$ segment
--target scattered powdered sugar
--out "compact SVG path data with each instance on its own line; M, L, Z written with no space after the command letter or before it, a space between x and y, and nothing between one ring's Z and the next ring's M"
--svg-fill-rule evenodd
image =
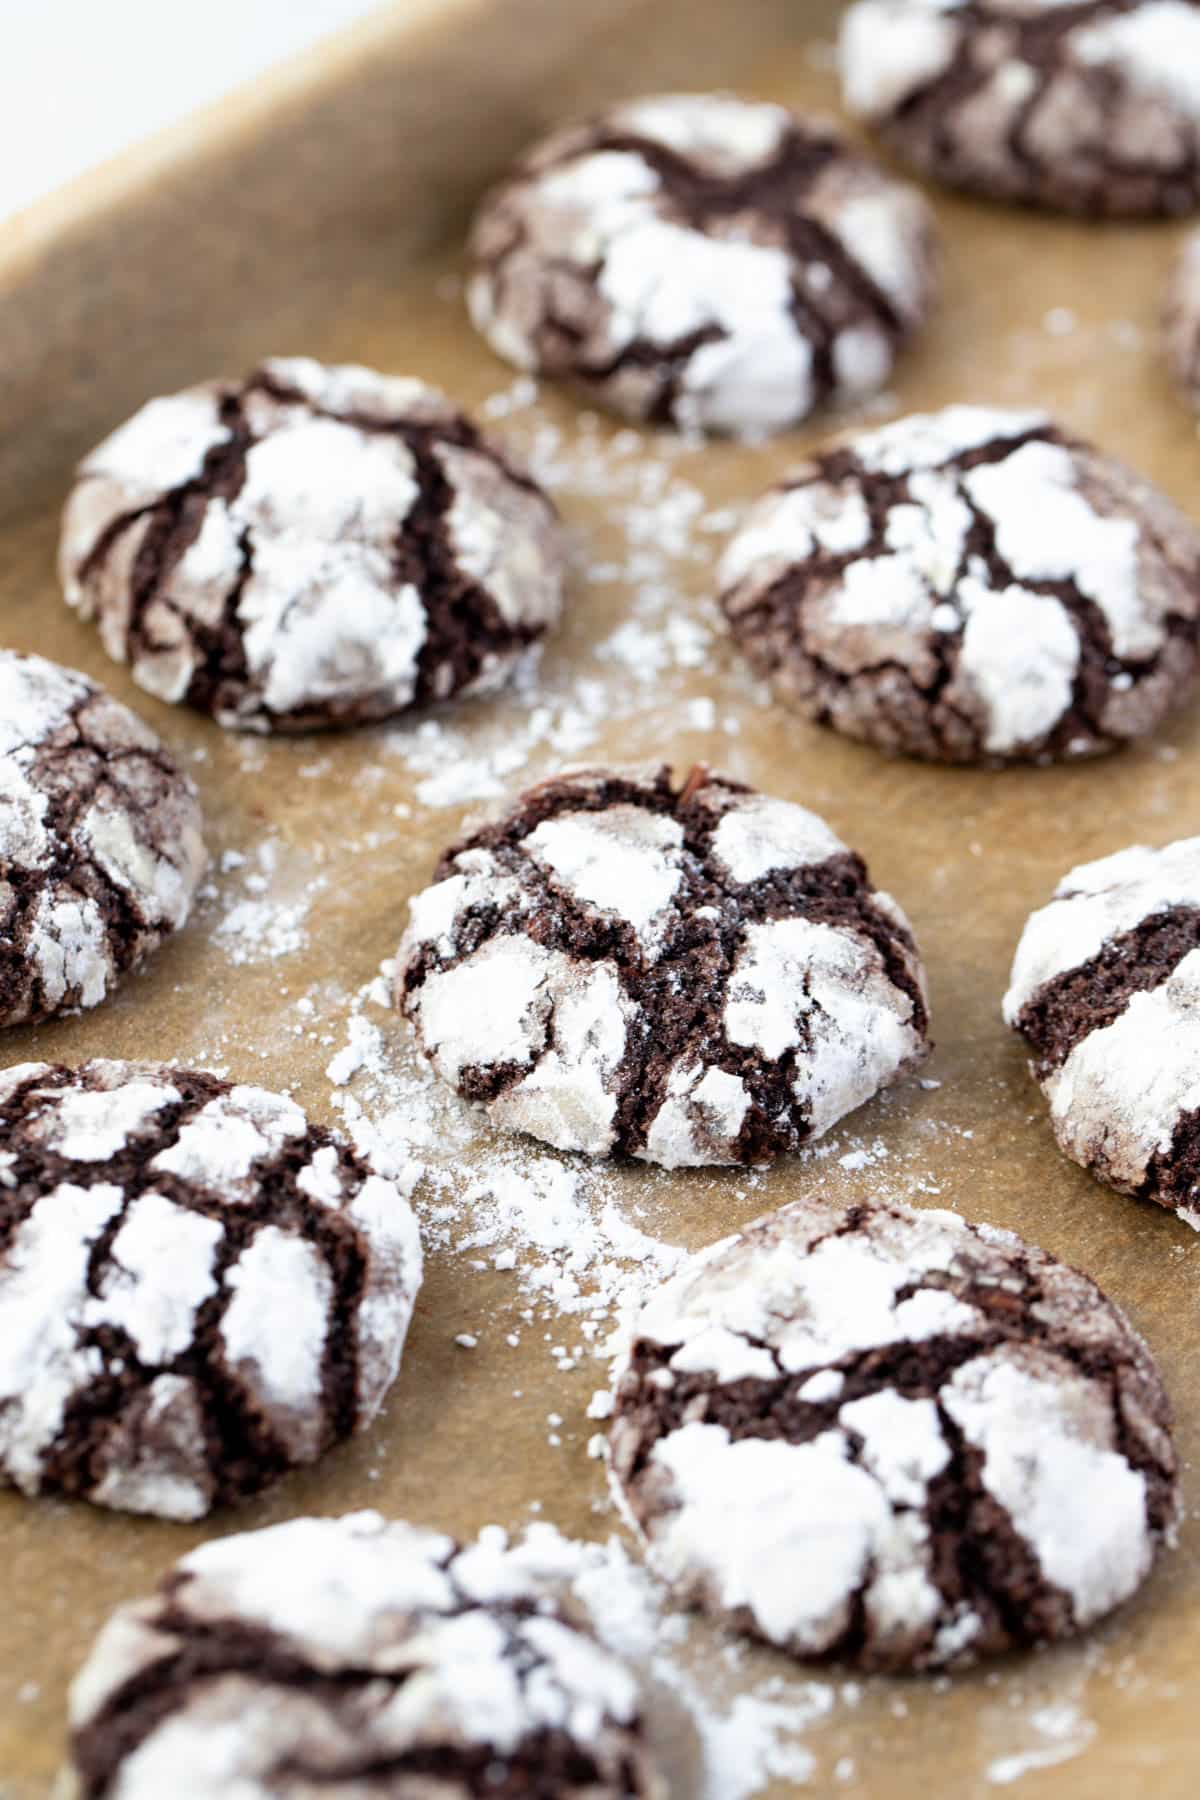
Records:
M1096 1725L1069 1701L1034 1709L1027 1716L1026 1723L1039 1742L1027 1749L995 1758L986 1767L987 1780L996 1785L1010 1785L1030 1773L1066 1762L1086 1749L1096 1736Z
M550 1300L559 1314L604 1317L627 1296L630 1287L642 1288L674 1271L686 1254L679 1248L662 1243L622 1218L613 1201L584 1181L577 1171L548 1156L528 1157L522 1151L493 1158L485 1172L466 1188L462 1201L473 1210L476 1223L457 1239L458 1250L505 1248L517 1239L534 1257L523 1262L521 1275L531 1294Z
M539 680L540 658L534 653L520 666L508 698L512 707L507 715L481 727L475 719L459 726L448 719L428 718L409 729L399 727L388 734L388 749L400 755L409 771L421 777L415 792L419 805L435 809L500 798L508 793L513 780L538 754L567 760L588 749L611 712L611 695L599 680L575 680L568 693L549 700Z
M798 1738L798 1734L821 1718L833 1706L834 1690L816 1683L785 1683L777 1678L764 1694L739 1693L725 1715L709 1713L696 1693L696 1715L706 1756L707 1793L715 1800L738 1800L755 1793L771 1777L806 1784L818 1769L816 1756Z
M308 909L307 898L288 904L243 898L234 902L215 929L215 936L226 948L231 962L238 965L285 956L301 948L305 941L304 922Z
M218 873L229 881L209 883L201 897L220 909L212 934L234 967L273 960L296 953L307 943L307 919L314 896L327 886L327 876L313 872L309 857L282 853L278 839L266 837L252 853L225 852Z
M682 1727L669 1734L676 1740L666 1761L668 1777L688 1761L696 1800L750 1800L771 1778L807 1784L818 1771L818 1758L801 1738L834 1715L840 1689L827 1681L771 1675L757 1692L737 1691L737 1657L689 1617L672 1611L664 1589L615 1537L602 1544L567 1540L549 1523L535 1522L514 1547L514 1555L532 1571L566 1589L585 1610L602 1642L641 1674L650 1698L647 1709L653 1741L658 1710L682 1712Z

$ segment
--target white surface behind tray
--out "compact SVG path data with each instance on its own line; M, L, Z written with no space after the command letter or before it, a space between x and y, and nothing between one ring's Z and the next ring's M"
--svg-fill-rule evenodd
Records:
M218 97L317 40L376 8L377 0L205 0L204 5L185 5L176 0L0 0L0 219L10 216L80 173Z

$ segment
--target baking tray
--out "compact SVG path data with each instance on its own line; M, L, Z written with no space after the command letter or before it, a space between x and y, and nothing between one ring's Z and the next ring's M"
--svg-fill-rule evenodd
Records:
M673 1655L711 1694L710 1720L732 1722L717 1798L808 1791L895 1800L937 1795L1190 1800L1195 1791L1195 1682L1199 1669L1200 1239L1183 1224L1101 1189L1055 1152L1039 1096L997 1014L1013 946L1025 916L1074 862L1200 829L1200 725L1193 711L1143 747L1081 767L983 773L894 762L779 713L720 636L711 593L720 535L739 505L808 450L837 420L756 448L632 434L511 378L465 325L458 248L471 203L516 148L553 119L621 92L718 84L836 112L826 4L661 0L426 0L382 12L342 38L0 230L0 640L88 669L148 718L196 775L208 816L215 876L193 925L99 1012L5 1037L6 1060L113 1055L199 1061L293 1091L323 1121L353 1115L417 1133L430 1264L400 1381L376 1429L253 1505L189 1529L0 1493L0 1796L28 1800L48 1793L62 1751L65 1685L104 1617L205 1534L368 1505L460 1532L549 1518L575 1539L614 1533L586 1406L606 1374L595 1352L630 1281L601 1296L599 1324L529 1291L554 1256L517 1231L515 1269L486 1188L535 1176L544 1202L558 1169L576 1204L606 1218L609 1244L632 1226L660 1246L641 1269L652 1280L669 1245L696 1247L801 1193L904 1196L1016 1229L1090 1271L1132 1315L1159 1354L1176 1407L1189 1510L1179 1546L1120 1615L1076 1645L937 1681L854 1680L728 1643L701 1620ZM369 990L439 849L468 818L565 760L657 757L701 759L824 813L910 911L931 972L938 1053L923 1075L863 1110L815 1150L763 1174L588 1169L496 1139L420 1079L402 1027ZM57 511L74 458L151 393L294 351L421 373L489 416L550 480L580 543L570 617L533 683L498 699L372 732L278 743L241 740L138 692L60 602L53 575ZM1200 511L1200 444L1160 365L1156 314L1179 228L1075 225L936 196L947 252L943 310L871 417L958 400L1047 405ZM665 1707L659 1720L681 1800L698 1794L694 1743ZM613 1281L603 1257L579 1282Z

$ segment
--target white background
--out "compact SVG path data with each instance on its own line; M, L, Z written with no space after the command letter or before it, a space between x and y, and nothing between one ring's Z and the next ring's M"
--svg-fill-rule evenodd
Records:
M0 0L0 218L6 217L83 171L376 7L378 0Z

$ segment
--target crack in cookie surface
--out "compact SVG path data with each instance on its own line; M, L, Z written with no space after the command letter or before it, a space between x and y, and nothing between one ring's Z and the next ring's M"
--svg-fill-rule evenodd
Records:
M928 1050L925 980L911 930L895 903L872 888L864 865L817 816L700 769L678 787L665 767L638 775L603 769L564 775L528 792L505 819L482 827L443 856L433 886L416 897L397 963L397 1000L438 1072L466 1097L486 1104L498 1121L566 1148L621 1153L671 1165L754 1161L795 1148L920 1061Z
M1193 73L1200 50L1200 5L1191 0L941 0L857 0L843 19L841 54L844 97L850 109L872 122L886 140L920 170L948 183L997 198L1097 217L1186 213L1200 203L1200 90Z
M261 731L297 731L370 722L423 703L498 686L526 649L558 620L566 556L557 514L548 498L439 393L420 383L296 358L270 361L240 384L215 383L152 402L85 460L65 514L60 561L67 601L99 622L103 642L152 693L212 713L222 724Z
M1167 1401L1152 1356L1121 1314L1086 1277L1006 1233L968 1226L954 1215L883 1204L835 1212L812 1200L788 1206L693 1259L645 1308L617 1377L610 1453L619 1496L646 1540L651 1562L682 1596L797 1654L892 1669L935 1667L1071 1634L1101 1616L1138 1587L1178 1517L1177 1469Z
M1049 903L1028 919L1016 952L1003 1017L1024 1039L1032 1054L1031 1070L1049 1100L1052 1125L1063 1150L1099 1178L1126 1192L1167 1205L1200 1229L1200 1193L1195 1096L1200 1075L1200 839L1182 839L1156 850L1140 845L1070 871Z
M197 793L155 736L137 717L86 676L41 659L4 650L0 655L0 1026L39 1021L60 1012L101 1002L126 973L185 923L206 862Z
M754 667L805 715L885 750L948 762L1044 761L1099 753L1152 730L1195 685L1200 609L1200 534L1165 497L1112 459L1069 437L1042 415L959 406L866 433L818 458L758 501L728 546L721 568L722 604L733 633Z
M348 1794L425 1793L440 1799L663 1800L664 1791L645 1745L637 1689L631 1676L559 1602L552 1587L493 1531L464 1547L441 1535L362 1512L342 1519L302 1520L210 1544L175 1566L152 1599L122 1609L104 1630L73 1690L71 1756L83 1800L162 1795L185 1773L194 1783L237 1775L240 1793L282 1800L334 1781ZM297 1566L306 1570L302 1595L295 1592Z
M932 219L916 194L889 179L827 125L724 95L668 95L629 102L539 144L484 203L471 236L475 273L467 291L473 320L499 354L518 365L572 380L609 408L636 419L718 431L783 428L834 398L871 392L884 382L900 347L925 319L937 281Z
M285 1098L197 1071L94 1061L72 1070L60 1065L22 1064L0 1074L0 1471L24 1493L61 1492L117 1508L188 1519L260 1490L290 1467L310 1461L374 1417L395 1375L422 1267L415 1222L403 1193Z

